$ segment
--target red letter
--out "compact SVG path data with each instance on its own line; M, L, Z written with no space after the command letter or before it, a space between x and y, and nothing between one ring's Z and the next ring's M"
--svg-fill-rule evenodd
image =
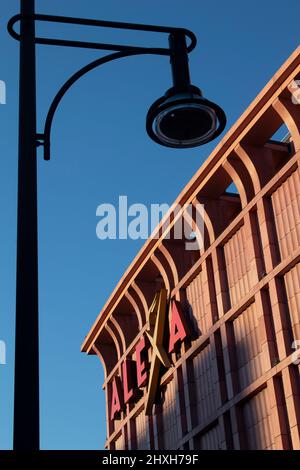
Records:
M110 416L111 420L115 420L114 419L119 417L121 410L123 407L123 403L120 377L116 376L113 379L112 383L111 402L111 409Z
M179 341L182 341L188 336L189 332L180 304L178 301L172 301L172 307L171 309L172 311L170 328L169 349L169 353L174 352Z
M141 387L145 386L148 376L147 370L148 368L147 350L146 347L145 337L143 336L139 342L137 343L135 351L136 351L136 358L137 380L137 387Z
M134 396L135 392L134 388L136 384L134 383L136 382L135 377L135 362L130 359L125 359L125 360L122 365L122 374L123 384L124 398L124 402L125 404L129 402Z

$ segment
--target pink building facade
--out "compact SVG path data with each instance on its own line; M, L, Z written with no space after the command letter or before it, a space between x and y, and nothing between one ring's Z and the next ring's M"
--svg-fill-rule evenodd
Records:
M156 236L147 241L114 290L84 341L82 351L100 357L105 373L104 389L106 396L107 418L107 449L300 449L300 367L297 358L297 343L300 339L300 95L297 83L300 78L300 48L298 48L274 76L219 144L175 201L183 209L174 215L171 207L167 223L162 222L157 228ZM145 412L152 376L151 365L157 354L151 344L145 349L143 358L136 346L144 337L146 343L149 329L149 313L154 297L162 289L166 290L170 306L175 300L181 308L182 321L191 324L193 330L179 338L176 352L167 352L171 366L160 366L156 401L149 414ZM184 204L193 204L197 211L197 202L204 205L204 244L198 251L185 250L185 241L174 238L174 224L181 218L189 219L191 230L197 234L196 217L184 213ZM124 403L124 371L123 362L130 359L132 368L143 367L148 379L139 387L126 381L127 391L134 390L133 396ZM286 141L279 141L272 137L283 124L290 134ZM168 323L173 320L168 308L164 342L168 343ZM227 189L233 183L238 192L230 193ZM120 411L112 417L112 406Z

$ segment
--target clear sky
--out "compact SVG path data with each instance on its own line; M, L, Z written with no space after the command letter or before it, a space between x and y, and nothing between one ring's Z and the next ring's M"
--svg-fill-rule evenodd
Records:
M149 57L145 56L116 61L92 72L75 85L62 102L55 119L52 136L52 161L45 163L39 153L39 231L41 414L41 448L46 449L102 449L105 438L105 411L102 366L96 357L88 357L80 352L81 343L108 296L144 241L138 240L100 241L96 236L96 207L103 202L117 204L119 195L128 195L128 203L171 203L213 149L217 142L195 149L177 150L161 147L149 140L145 130L145 115L149 106L171 86L169 65L167 57ZM278 0L226 1L203 2L198 0L36 0L37 12L42 13L186 27L194 31L198 38L198 46L190 57L192 82L201 88L206 96L220 104L227 113L229 128L299 43L299 0L289 0L287 9ZM8 19L19 11L19 0L0 0L0 78L7 84L7 105L0 105L0 206L1 220L0 243L0 339L7 343L7 366L0 365L0 449L10 449L12 444L16 237L17 144L18 94L18 43L7 35L6 26ZM102 52L39 46L37 55L38 71L38 112L40 133L47 109L56 91L70 75L83 65L100 56ZM166 45L166 36L149 34L99 31L42 24L37 27L39 34L104 41L122 41L145 45Z

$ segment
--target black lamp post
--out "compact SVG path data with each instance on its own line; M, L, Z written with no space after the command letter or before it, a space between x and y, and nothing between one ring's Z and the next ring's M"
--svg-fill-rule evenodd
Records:
M91 70L103 64L119 58L142 54L166 55L170 57L173 77L173 87L161 98L152 105L147 115L146 126L148 133L153 140L165 146L181 148L201 145L213 139L222 132L226 124L225 114L219 106L203 98L199 89L189 83L188 53L196 47L196 39L193 33L186 29L56 16L35 14L34 0L21 0L21 13L11 18L8 24L8 30L12 37L20 41L19 137L18 188L17 248L16 317L15 364L14 429L14 450L39 450L39 347L38 324L38 266L37 221L37 146L44 146L44 160L50 160L50 135L53 118L60 101L68 90L78 79ZM113 52L90 63L71 76L57 93L48 111L43 133L37 133L36 124L36 87L35 44L85 48L112 51ZM35 32L35 21L39 21L109 28L165 33L169 34L169 48L160 48L137 47L128 45L98 43L36 37ZM14 24L20 21L20 34L14 30ZM190 44L186 46L186 38L190 39Z

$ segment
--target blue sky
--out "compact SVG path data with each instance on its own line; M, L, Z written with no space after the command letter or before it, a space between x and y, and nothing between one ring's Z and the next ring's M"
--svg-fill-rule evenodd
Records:
M41 396L41 448L46 449L102 449L105 438L105 412L102 367L98 359L80 353L81 343L108 296L143 242L139 240L100 241L96 236L96 207L103 202L117 204L119 195L127 195L129 203L171 203L213 149L217 142L195 149L177 150L161 147L149 140L145 130L145 115L149 106L171 86L169 60L164 57L134 57L109 64L92 72L77 83L64 99L56 115L52 136L52 160L45 163L39 153L39 233ZM63 15L188 27L196 33L199 44L190 57L192 82L203 90L204 95L220 104L227 113L229 128L299 43L299 2L291 0L283 15L281 2L267 0L244 3L232 0L211 2L168 0L102 0L36 0L36 12ZM0 365L0 449L9 449L12 445L16 235L18 76L18 43L7 35L6 26L8 19L19 10L19 0L2 0L0 7L0 78L7 84L7 105L0 105L0 211L2 219L0 237L0 339L7 343L7 366ZM40 46L37 52L38 74L38 132L42 131L43 120L53 97L65 80L80 67L100 56L102 52ZM42 24L37 29L39 34L104 41L121 41L144 45L165 45L166 37L158 35L65 27Z

